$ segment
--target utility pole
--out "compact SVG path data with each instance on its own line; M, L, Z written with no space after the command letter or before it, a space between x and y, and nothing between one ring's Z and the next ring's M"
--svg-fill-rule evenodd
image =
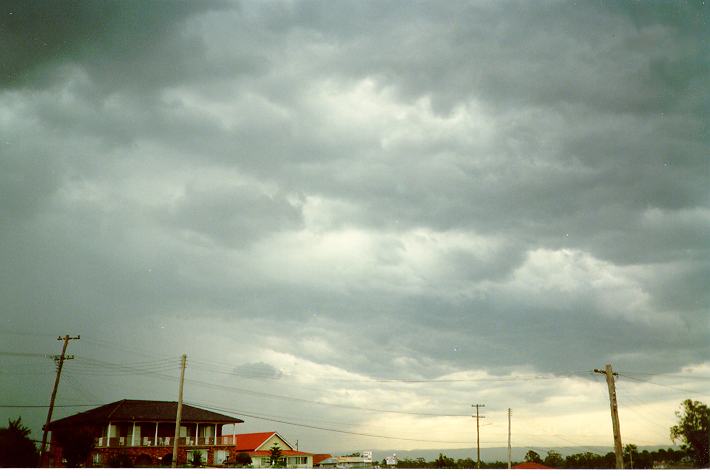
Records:
M66 355L66 350L70 340L76 340L80 339L80 334L73 338L66 334L64 337L60 336L56 339L64 341L63 342L62 350L59 356L53 356L56 363L57 369L56 375L47 416L45 424L43 428L43 435L40 448L40 468L49 462L46 455L46 448L48 433L48 428L51 421L54 405L64 361L74 359L74 355Z
M511 420L512 412L511 408L508 408L508 469L511 469L512 463L511 437Z
M614 376L618 376L618 373L613 372L611 364L606 364L606 365L604 370L594 369L594 373L604 374L606 377L606 381L608 386L612 423L613 428L614 446L616 461L616 469L624 469L623 456L623 452L620 431L615 385Z
M485 418L485 416L479 416L479 408L485 407L485 404L474 404L471 406L476 408L476 414L474 418L476 418L477 440L477 469L480 469L480 437L479 422L480 418Z
M175 427L174 435L173 452L171 465L172 469L177 467L178 451L180 433L180 429L182 408L183 394L184 376L187 356L184 353L181 358L181 368L179 384L179 390L177 408Z

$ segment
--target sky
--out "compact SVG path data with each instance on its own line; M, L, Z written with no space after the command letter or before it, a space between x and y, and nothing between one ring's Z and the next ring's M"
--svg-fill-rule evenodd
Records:
M539 448L613 444L606 382L592 371L610 362L616 372L623 443L670 445L669 430L682 399L710 400L710 177L708 12L704 2L464 1L100 1L37 2L3 1L0 18L0 421L21 416L39 440L55 375L51 357L61 351L60 335L82 336L70 342L58 393L55 418L124 398L177 400L180 354L187 354L185 401L242 417L241 432L277 430L302 450L333 453L366 449L471 448L477 439L472 404L482 404L481 445L485 448L507 444L507 408L512 408L512 445Z

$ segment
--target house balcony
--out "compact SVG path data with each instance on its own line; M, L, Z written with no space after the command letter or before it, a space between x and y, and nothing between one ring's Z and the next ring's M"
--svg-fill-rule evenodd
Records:
M123 436L109 438L103 437L95 438L95 448L145 447L172 447L174 443L174 437L140 437ZM180 447L217 446L230 446L234 444L233 436L219 436L217 437L184 437L178 438L178 443Z

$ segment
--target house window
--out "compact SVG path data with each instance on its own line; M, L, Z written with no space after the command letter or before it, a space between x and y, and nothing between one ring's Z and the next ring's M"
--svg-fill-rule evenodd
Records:
M92 462L94 466L100 466L102 462L101 454L97 452L92 454Z
M307 464L307 457L302 457L298 456L300 457L293 457L289 458L289 462L290 464L299 465L303 465Z
M229 455L227 451L225 450L217 450L215 453L214 459L214 463L218 465L224 464L225 460L227 460Z
M262 457L261 460L261 466L264 467L270 467L271 465L271 459L268 457Z

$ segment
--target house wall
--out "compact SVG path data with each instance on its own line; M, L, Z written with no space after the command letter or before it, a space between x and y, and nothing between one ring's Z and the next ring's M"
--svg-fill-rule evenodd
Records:
M311 455L306 456L287 456L281 457L285 459L287 469L288 468L306 468L308 469L313 468L313 460ZM270 468L270 456L252 456L252 466L255 468ZM301 463L296 463L296 458L305 458L305 462Z
M119 455L127 455L135 466L138 456L145 455L142 459L150 458L150 465L161 466L161 459L167 455L172 455L172 446L140 446L140 439L136 439L136 446L130 446L130 433L126 436L126 446L94 447L85 463L85 467L98 466L106 466L113 457ZM226 456L233 456L234 449L230 446L222 445L215 446L202 444L203 445L180 446L178 450L178 465L189 465L188 452L196 450L202 450L207 452L207 460L203 460L203 465L221 465L222 461L214 461L219 451L220 459ZM56 442L53 431L50 440L50 450L51 460L48 464L52 467L63 467L62 447ZM118 428L116 435L122 435L121 431L132 430L133 424L122 424L111 426ZM105 438L107 427L97 428L93 432L97 438L101 435ZM159 435L170 427L169 422L159 424ZM146 427L151 430L150 434L152 439L155 432L154 422ZM174 422L168 435L174 436ZM217 432L221 434L219 425Z
M287 468L306 468L310 469L313 468L313 458L311 454L307 456L302 456L298 458L305 458L305 463L296 463L291 461L294 457L287 457Z
M293 449L292 447L277 435L274 435L264 442L261 446L256 449L259 450L270 450L272 446L276 443L281 449L289 449L289 450Z
M93 450L90 459L91 465L105 467L114 456L125 455L129 457L134 465L139 465L137 459L143 455L150 457L150 462L149 466L163 466L162 459L169 455L172 459L172 448L158 447L136 447L134 448L99 448ZM231 453L229 449L222 447L178 447L178 466L190 466L191 460L192 452L196 451L200 451L207 456L207 460L203 459L203 466L217 466L222 465L220 461L215 462L215 457L219 451L221 455L231 456Z

